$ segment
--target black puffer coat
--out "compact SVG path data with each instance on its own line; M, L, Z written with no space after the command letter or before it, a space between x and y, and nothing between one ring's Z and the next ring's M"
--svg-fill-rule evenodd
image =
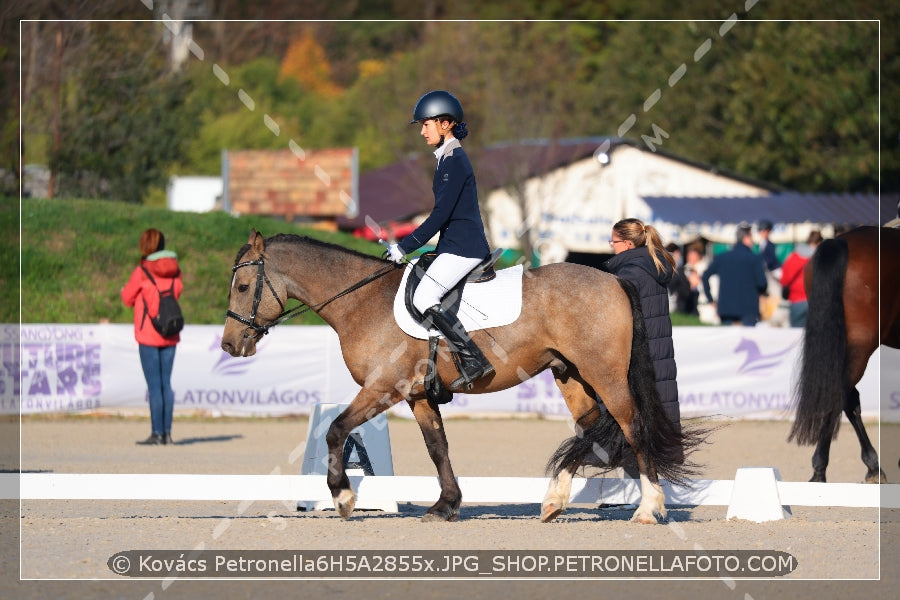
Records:
M604 263L603 269L634 284L639 293L656 377L656 383L663 405L670 420L680 428L680 412L678 403L677 372L672 335L672 327L669 310L668 286L672 279L674 271L670 264L660 257L663 268L662 273L658 272L646 245L625 251L613 256Z

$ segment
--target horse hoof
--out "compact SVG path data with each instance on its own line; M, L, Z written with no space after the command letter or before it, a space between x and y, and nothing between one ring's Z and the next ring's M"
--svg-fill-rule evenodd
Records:
M434 522L447 522L451 520L445 515L434 513L426 513L421 520L423 523Z
M887 482L886 476L884 472L880 470L878 474L867 474L865 479L865 483L870 484L886 484Z
M658 520L656 518L653 513L643 512L639 509L632 517L629 521L641 524L658 524Z
M427 512L422 518L422 522L453 522L458 520L459 514L458 510L450 510L446 511Z
M564 508L561 506L551 503L546 505L542 508L541 521L545 523L553 520L563 512Z
M355 507L356 496L352 490L346 489L341 491L339 495L334 499L335 508L343 519L348 520Z

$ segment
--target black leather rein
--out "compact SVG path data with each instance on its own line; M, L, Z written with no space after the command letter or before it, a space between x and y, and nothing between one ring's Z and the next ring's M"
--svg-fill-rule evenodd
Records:
M226 313L226 318L232 318L248 327L244 332L244 337L259 338L267 334L271 328L310 310L317 311L333 301L358 289L370 283L392 271L399 266L392 263L378 270L328 299L315 305L309 305L301 304L289 310L285 310L285 306L278 296L265 271L263 258L244 262L231 267L234 274L241 267L257 266L257 279L253 302L249 318L238 314L229 309ZM264 325L256 323L257 312L262 296L264 284L268 286L282 311L278 317L268 324ZM252 330L252 334L248 333Z

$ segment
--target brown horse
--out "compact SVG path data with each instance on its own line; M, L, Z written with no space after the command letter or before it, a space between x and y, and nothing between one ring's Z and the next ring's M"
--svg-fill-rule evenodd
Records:
M666 418L656 390L639 300L632 286L596 269L573 264L554 264L529 271L523 282L523 305L520 317L510 325L471 333L472 337L496 367L495 373L477 381L470 393L487 393L512 387L550 367L577 425L578 435L563 444L548 468L553 474L542 508L542 520L549 521L563 511L570 497L572 477L583 463L596 464L599 455L605 468L620 467L626 442L633 448L639 464L642 500L631 520L643 523L657 523L656 514L665 516L665 499L658 477L682 483L691 470L681 457L697 443L690 433L679 433ZM343 413L333 421L326 435L330 464L327 482L337 510L344 519L351 515L356 499L340 457L347 438L353 429L400 401L407 400L421 429L429 453L437 469L441 490L439 500L427 510L423 520L457 520L462 497L449 460L448 445L438 404L426 397L423 382L429 342L407 336L397 325L391 309L403 272L387 261L305 237L280 235L267 239L254 231L235 259L222 349L235 356L251 356L263 334L285 318L284 302L293 297L317 312L338 334L345 363L361 390ZM437 363L437 373L445 382L456 378L455 367L442 343ZM595 399L602 396L605 408Z
M809 303L799 372L794 397L796 417L787 440L796 439L798 444L817 445L811 462L814 472L811 481L825 482L831 441L838 434L842 410L852 425L860 442L862 459L867 468L866 483L886 482L883 471L879 467L878 456L868 437L861 419L859 394L856 386L864 374L869 358L881 343L894 349L900 346L900 230L867 226L854 229L838 237L821 243L806 268L804 278Z

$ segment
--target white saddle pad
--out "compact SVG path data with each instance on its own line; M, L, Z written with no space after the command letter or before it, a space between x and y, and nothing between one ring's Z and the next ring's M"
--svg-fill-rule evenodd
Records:
M469 332L481 329L506 325L515 321L520 316L522 305L522 280L523 268L521 264L513 267L496 271L496 276L492 281L477 283L466 283L463 289L463 294L458 314L461 324ZM414 264L419 259L413 259L406 268L400 285L394 300L394 314L398 325L406 334L419 339L427 339L430 333L410 315L406 307L404 298L407 280Z

